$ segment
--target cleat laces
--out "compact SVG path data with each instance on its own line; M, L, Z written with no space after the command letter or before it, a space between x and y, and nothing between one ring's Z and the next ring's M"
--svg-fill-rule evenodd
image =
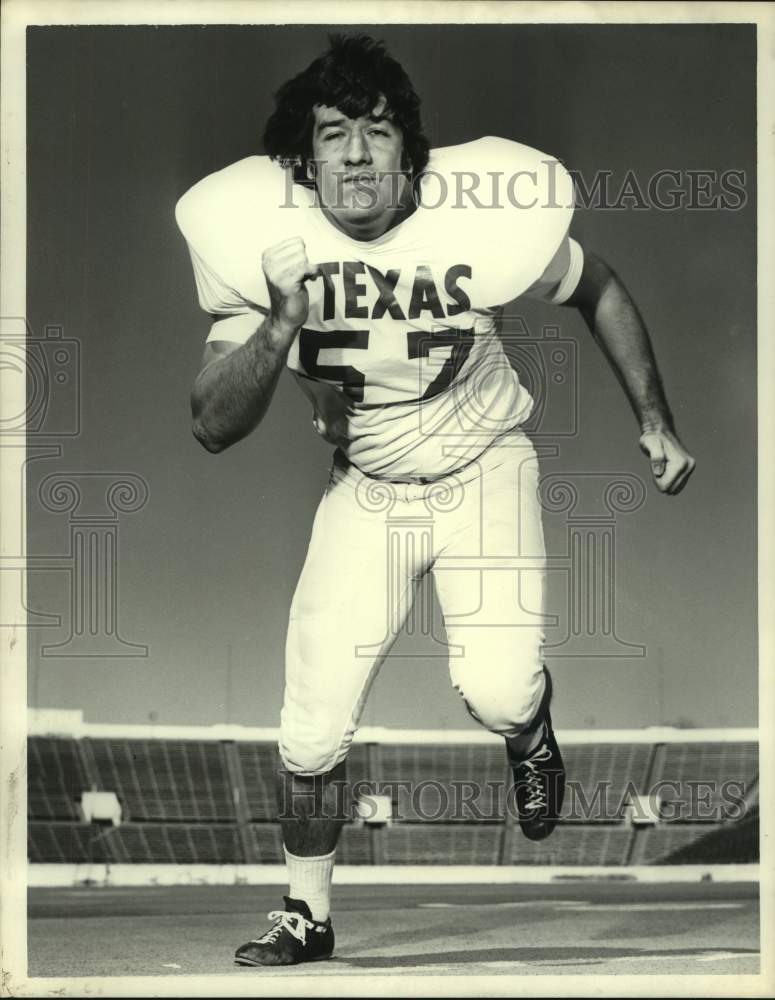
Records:
M287 931L302 944L306 944L306 931L309 923L302 914L288 911L273 911L268 914L268 919L277 921L266 933L253 942L259 944L271 944L275 942L283 930Z
M532 811L544 808L547 804L546 790L542 776L536 767L537 762L548 761L552 756L550 748L545 744L528 759L524 761L522 765L526 772L525 780L528 790L524 809Z

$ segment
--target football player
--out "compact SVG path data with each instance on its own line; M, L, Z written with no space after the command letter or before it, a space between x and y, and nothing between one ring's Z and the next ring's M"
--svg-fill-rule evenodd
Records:
M369 688L408 614L418 580L433 572L449 641L451 679L475 720L505 739L521 829L532 840L548 836L557 822L563 799L564 768L550 720L551 680L543 662L541 621L545 560L535 449L521 428L534 405L499 340L503 305L522 295L579 309L629 397L658 490L671 495L683 489L695 463L676 435L646 329L630 296L610 266L567 235L574 205L571 178L555 158L495 136L430 152L420 122L420 102L405 72L380 43L364 36L335 36L326 52L280 89L263 138L268 157L249 157L202 180L177 205L177 220L189 245L200 304L214 318L192 395L193 434L213 454L253 432L266 412L282 369L288 366L312 405L316 430L335 447L331 476L314 521L308 553L292 603L287 639L278 795L289 886L284 909L270 913L271 929L237 949L236 962L247 965L292 964L331 956L335 944L328 907L335 849L345 812L340 797L346 758ZM385 522L430 525L388 546ZM478 178L503 180L491 207L472 191ZM518 559L512 573L486 572L487 555Z

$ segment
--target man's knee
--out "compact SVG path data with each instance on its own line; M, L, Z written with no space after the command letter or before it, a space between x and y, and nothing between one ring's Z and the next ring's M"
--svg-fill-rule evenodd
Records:
M470 713L479 723L492 732L505 736L519 735L533 723L540 708L545 686L542 665L537 665L533 671L523 671L495 672L468 678L464 684L459 684L458 688Z
M339 737L325 737L317 734L312 738L304 738L282 732L278 748L282 764L289 773L301 776L324 775L334 770L346 757L349 747L349 742L345 742Z
M513 700L509 704L498 698L486 699L478 699L471 701L464 696L469 712L482 725L492 732L507 737L518 735L528 728L535 719L540 698L518 702Z

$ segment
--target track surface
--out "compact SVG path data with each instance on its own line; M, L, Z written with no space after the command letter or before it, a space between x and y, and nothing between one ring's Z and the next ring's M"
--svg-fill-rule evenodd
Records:
M237 967L233 963L234 948L267 929L266 912L283 906L276 886L32 889L29 896L29 975L34 977L186 975L287 976L297 974L333 975L656 974L755 974L759 972L758 888L752 884L650 884L584 881L545 885L443 885L337 886L334 890L334 923L338 945L334 960L285 969Z

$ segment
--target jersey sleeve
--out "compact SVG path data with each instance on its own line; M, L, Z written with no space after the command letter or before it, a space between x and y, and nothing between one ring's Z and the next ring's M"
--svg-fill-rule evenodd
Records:
M583 249L577 241L568 236L562 243L539 279L524 293L525 297L538 300L555 305L561 305L571 297L579 284L584 264L584 256Z
M246 320L226 323L223 318L264 312L270 305L268 290L262 267L262 255L264 250L286 237L290 218L295 222L305 216L302 211L289 212L297 203L289 195L286 171L266 157L252 156L236 162L200 180L179 199L175 208L176 221L190 251L200 306L212 316L221 318L218 325L219 337L226 339L227 328L241 343L247 324Z
M219 276L193 248L189 246L199 305L214 321L206 341L224 340L239 344L245 343L253 334L262 321L266 311L263 307L247 302L239 293L224 282Z

